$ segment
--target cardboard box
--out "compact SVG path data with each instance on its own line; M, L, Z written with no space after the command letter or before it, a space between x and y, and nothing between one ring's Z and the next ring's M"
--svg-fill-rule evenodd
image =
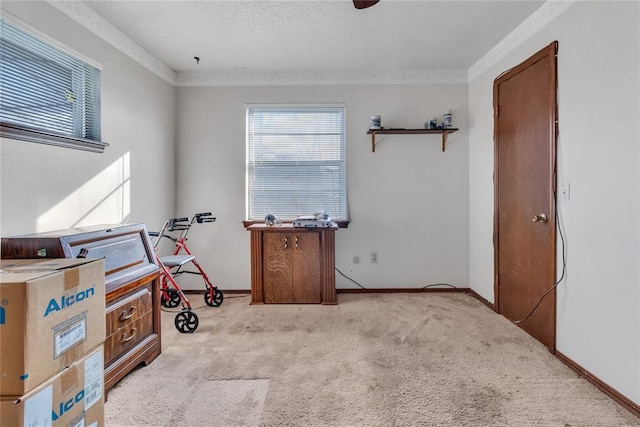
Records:
M31 426L35 427L56 426L64 427L71 426L98 427L104 426L105 422L104 405L104 362L103 345L100 346L70 366L54 376L27 394L16 399L12 399L5 397L0 398L0 417L3 426Z
M105 315L104 259L40 259L36 260L0 260L0 396L22 396L73 363L105 341L106 328Z

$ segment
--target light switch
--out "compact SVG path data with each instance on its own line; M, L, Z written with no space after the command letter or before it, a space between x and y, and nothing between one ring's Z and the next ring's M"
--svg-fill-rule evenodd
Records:
M561 184L559 194L559 199L562 201L569 201L570 199L570 183Z

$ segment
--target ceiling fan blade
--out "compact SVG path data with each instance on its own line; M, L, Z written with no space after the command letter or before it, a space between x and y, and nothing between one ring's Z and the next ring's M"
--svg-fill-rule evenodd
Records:
M353 0L354 5L356 9L364 9L374 5L380 1L378 0Z

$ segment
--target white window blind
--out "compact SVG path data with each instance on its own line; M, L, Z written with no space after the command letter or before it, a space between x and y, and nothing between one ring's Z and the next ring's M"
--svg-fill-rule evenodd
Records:
M292 219L300 215L311 215L318 211L326 211L333 220L348 220L346 185L345 106L249 106L247 110L247 214L248 220L263 220L267 214L273 214L284 220Z
M2 18L0 30L1 57L0 66L0 118L3 136L18 139L101 152L107 144L101 142L100 105L100 90L101 82L100 69L58 48L23 30Z

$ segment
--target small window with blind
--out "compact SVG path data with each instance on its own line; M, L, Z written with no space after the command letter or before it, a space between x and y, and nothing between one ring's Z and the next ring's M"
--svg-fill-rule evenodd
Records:
M0 124L3 137L27 141L97 152L102 152L108 144L101 142L100 100L101 73L99 68L79 58L28 32L3 18L0 22L0 86L2 90L0 98Z
M262 221L268 213L275 215L284 221L292 220L301 215L311 215L324 210L336 223L349 221L346 190L345 105L310 105L247 106L247 220L252 221Z

